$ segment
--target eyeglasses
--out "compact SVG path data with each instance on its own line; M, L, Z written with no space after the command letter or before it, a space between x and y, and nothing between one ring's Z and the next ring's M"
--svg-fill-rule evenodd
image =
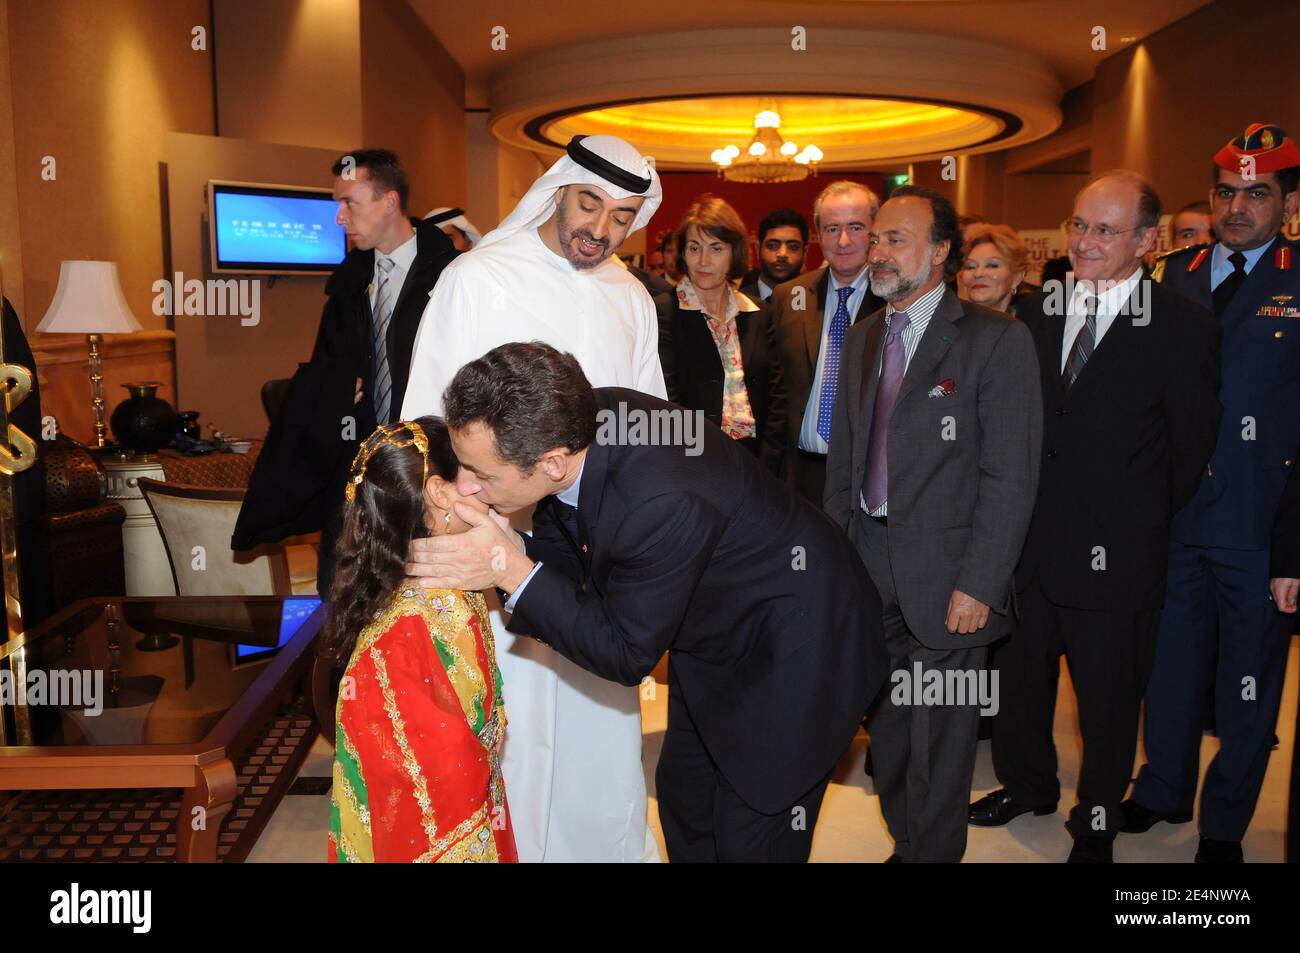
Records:
M1093 235L1096 239L1104 243L1113 240L1118 235L1146 228L1140 225L1131 228L1117 229L1104 224L1092 225L1077 217L1072 217L1062 222L1062 228L1070 235L1077 238L1082 238L1089 234Z

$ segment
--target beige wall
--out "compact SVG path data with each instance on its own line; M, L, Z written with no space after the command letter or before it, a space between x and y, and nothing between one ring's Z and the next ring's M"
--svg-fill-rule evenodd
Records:
M436 205L460 205L466 198L466 144L463 110L465 77L457 64L404 0L216 0L217 77L220 135L250 141L347 150L363 147L389 147L400 155L411 179L410 214L420 216Z
M1300 4L1284 3L1255 8L1226 0L1219 0L1100 63L1094 83L1093 172L1127 166L1151 177L1168 209L1208 197L1213 153L1253 121L1278 123L1294 136L1300 135L1300 83L1293 65L1295 40L1300 36Z
M14 142L14 131L7 3L0 2L0 287L12 303L20 317L25 316L25 302L22 278L22 259Z
M9 67L4 79L12 83L14 181L21 238L23 320L29 334L44 315L56 288L61 260L83 258L118 261L123 291L138 320L147 328L164 329L167 322L151 312L152 283L163 273L161 161L167 131L206 132L212 129L212 105L209 52L191 49L191 28L208 24L207 0L174 0L165 4L141 0L43 0L39 4L8 0ZM57 178L48 182L41 177L43 156L53 156ZM0 237L10 243L11 224L0 225ZM6 286L17 285L19 276L6 270ZM4 208L6 188L0 188L0 212Z
M1092 110L1092 82L1068 91L1062 101L1063 125L1053 134L1028 145L996 153L957 157L955 180L944 180L940 162L917 163L913 167L914 182L939 190L953 201L960 214L974 214L1021 229L1055 228L1068 213L1075 193L1087 180Z
M260 401L260 388L267 379L291 377L299 362L309 359L324 304L325 276L220 276L258 282L259 322L245 325L238 316L194 316L178 314L174 319L179 409L199 409L202 421L212 423L225 432L246 436L266 432L267 422ZM348 147L313 148L271 144L220 137L174 134L166 137L173 267L187 279L207 277L206 181L212 178L320 187L330 185L329 164Z
M437 206L463 207L467 196L466 144L463 71L404 0L362 0L360 29L362 145L390 147L400 155L411 179L410 215L419 217Z
M6 294L17 308L35 354L42 388L42 412L55 418L61 430L84 442L93 436L85 341L71 336L34 334L52 299L62 260L83 258L117 261L123 292L138 321L151 332L127 343L112 338L104 343L104 395L109 413L126 395L119 385L130 380L162 380L161 397L174 401L172 343L165 317L152 313L152 283L164 273L162 166L165 134L170 130L209 132L213 116L210 51L192 49L192 28L209 29L207 0L176 0L163 5L147 0L45 0L39 3L0 0L0 270ZM44 156L54 157L54 179L42 178Z
M214 0L219 134L239 139L306 146L354 148L362 139L361 0Z
M498 207L498 158L501 145L488 129L489 114L485 111L466 111L464 119L466 138L467 166L465 203L462 207L470 221L484 234L496 226L502 216Z
M466 172L462 77L459 68L402 0L216 0L211 24L207 0L0 0L0 276L33 341L46 390L43 408L78 440L91 435L83 343L32 334L52 299L62 259L89 258L117 261L125 297L143 327L160 333L139 342L105 342L105 396L109 412L121 400L124 380L155 378L165 381L160 396L233 432L255 433L266 429L257 390L265 379L287 375L308 356L323 302L323 279L287 278L261 283L262 324L234 331L214 319L177 317L175 365L167 315L153 314L153 283L172 269L203 278L202 184L209 176L328 186L330 159L367 141L396 147L412 169L412 213L464 201ZM56 179L41 179L43 156L55 158ZM205 28L206 50L192 49L192 30ZM185 145L168 160L168 135L174 131ZM215 110L222 138L212 139ZM394 97L393 76L402 78Z
M550 163L544 163L532 152L500 143L497 158L497 168L498 172L497 193L498 219L502 219L512 210L538 177L549 167Z

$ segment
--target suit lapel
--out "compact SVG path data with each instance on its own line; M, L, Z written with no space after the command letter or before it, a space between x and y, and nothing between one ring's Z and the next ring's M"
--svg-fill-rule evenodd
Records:
M881 314L866 330L865 343L861 351L859 399L860 401L857 424L850 431L857 436L853 445L855 469L865 466L866 457L873 417L875 399L878 388L880 357L880 349L883 339L884 318Z
M1202 264L1193 275L1192 279L1194 287L1194 300L1214 314L1214 309L1211 286L1212 261Z
M898 401L900 405L922 381L929 381L932 372L952 345L959 332L954 323L964 316L960 299L950 290L945 290L907 369L900 387Z
M1136 288L1126 301L1120 313L1114 317L1101 341L1097 343L1091 356L1068 393L1071 398L1082 390L1084 394L1094 385L1094 381L1103 380L1114 368L1128 346L1128 339L1134 326L1134 315L1129 312L1135 296L1142 294L1145 298L1147 320L1150 320L1151 296L1151 284L1141 289ZM1138 283L1151 281L1145 275ZM1062 321L1062 337L1064 332L1064 321Z
M579 548L584 566L589 576L595 575L594 566L597 561L603 561L605 555L603 545L598 545L595 538L600 516L605 486L608 478L610 465L610 447L595 440L588 448L580 483L578 504Z
M811 313L806 308L803 312L805 339L809 364L809 380L815 378L817 362L820 351L822 329L829 284L829 268L823 269L821 277L815 286L816 292L816 311Z
M859 390L860 407L869 418L874 401L878 378L878 370L880 363L880 350L885 322L883 315L867 327L863 356L862 375Z
M1039 341L1039 351L1040 370L1046 386L1054 387L1058 391L1064 388L1061 368L1062 360L1061 356L1064 343L1065 315L1048 316L1044 310L1043 321L1047 332Z
M433 264L433 256L429 254L421 254L419 233L417 229L416 238L416 253L394 306L393 316L394 320L390 324L390 348L392 344L391 336L394 335L393 326L397 323L396 320L410 299L414 288L423 286L421 279ZM420 302L416 315L417 320L423 313L425 302Z

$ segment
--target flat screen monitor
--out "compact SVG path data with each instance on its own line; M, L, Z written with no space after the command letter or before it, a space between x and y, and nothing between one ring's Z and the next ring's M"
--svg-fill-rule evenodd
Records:
M318 598L300 597L302 598L286 598L283 603L277 642L275 646L239 644L235 646L234 660L236 668L244 665L268 660L279 652L301 628L321 604L322 600Z
M326 274L334 270L347 254L345 230L335 222L337 204L328 190L301 187L213 181L208 182L210 243L212 272L219 273L268 274Z

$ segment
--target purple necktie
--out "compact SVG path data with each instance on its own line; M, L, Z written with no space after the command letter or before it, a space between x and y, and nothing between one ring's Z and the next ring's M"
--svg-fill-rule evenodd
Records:
M867 474L864 494L869 512L874 512L887 501L888 487L887 439L890 422L906 367L906 354L901 334L911 321L906 311L895 311L890 318L890 325L885 338L879 382L875 399L872 423L867 453Z

